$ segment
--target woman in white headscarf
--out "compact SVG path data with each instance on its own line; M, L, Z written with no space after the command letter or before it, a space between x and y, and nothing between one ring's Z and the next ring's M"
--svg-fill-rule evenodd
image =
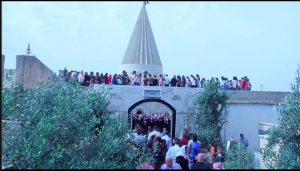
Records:
M191 161L189 155L190 157L189 150L190 150L188 146L187 145L183 145L180 150L177 154L176 157L176 162L177 160L177 155L180 156L181 155L184 159L188 161L188 168L186 169L191 169Z
M190 157L190 149L187 145L183 145L181 148L181 151L186 153L183 153L187 156L189 164L189 169L191 169L192 162L193 162Z

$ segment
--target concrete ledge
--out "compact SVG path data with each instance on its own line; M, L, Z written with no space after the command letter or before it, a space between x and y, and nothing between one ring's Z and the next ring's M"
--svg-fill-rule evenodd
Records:
M122 94L126 94L122 99L123 100L130 100L131 97L130 94L135 95L135 97L139 97L144 98L143 95L144 90L149 89L161 90L161 99L168 99L170 96L170 102L174 96L176 91L177 98L185 99L186 96L191 98L188 98L193 100L196 94L203 89L199 88L193 88L173 87L151 86L143 86L121 85L109 85L112 89L110 90L111 98L117 98L121 99L121 97L114 97L117 96L121 96ZM228 103L231 104L262 104L277 105L282 102L282 100L291 92L284 92L262 91L235 91L227 90L227 92L231 93L231 97ZM107 85L101 85L94 88L96 91ZM181 101L187 101L183 100ZM126 98L128 99L123 99Z
M277 105L283 101L281 100L229 100L228 103L231 104L264 104Z

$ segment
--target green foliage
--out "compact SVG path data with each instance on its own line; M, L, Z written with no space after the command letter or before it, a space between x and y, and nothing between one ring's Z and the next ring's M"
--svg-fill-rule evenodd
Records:
M229 169L252 169L252 159L251 152L244 147L245 146L240 144L242 143L237 143L236 145L235 143L235 148L232 148L226 151L226 161L222 164L224 164L224 168Z
M78 84L74 86L63 82L58 82L53 86L46 86L41 83L33 90L26 90L16 95L17 87L13 84L12 89L3 86L4 82L2 81L2 114L6 120L11 120L4 126L11 127L17 121L21 122L22 129L18 132L7 135L2 146L2 160L18 169L78 169L82 168L87 169L132 169L145 161L150 161L149 157L143 154L143 149L136 149L132 139L127 139L127 134L130 134L127 123L121 115L111 113L106 109L109 102L106 97L109 90L103 88L102 91L86 90ZM96 130L99 137L90 139Z
M300 64L298 64L297 74L295 83L291 85L292 93L286 96L282 103L275 109L279 124L268 129L266 132L268 143L265 148L260 149L260 153L262 154L263 161L265 162L267 167L271 169L300 169L300 72ZM276 150L276 146L278 146L279 150Z
M225 109L227 105L227 102L230 98L230 94L225 91L218 91L218 82L213 82L211 83L204 83L203 90L199 92L196 96L195 104L197 108L196 113L197 116L194 124L198 124L198 127L195 128L195 131L200 139L202 143L207 144L213 142L217 145L222 145L222 141L220 132L225 121L225 115L227 112Z

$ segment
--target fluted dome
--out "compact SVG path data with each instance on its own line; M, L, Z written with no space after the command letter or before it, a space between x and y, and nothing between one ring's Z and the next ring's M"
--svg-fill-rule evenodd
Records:
M143 5L134 29L132 34L126 51L121 64L121 71L124 70L128 72L129 75L133 71L142 72L147 71L152 74L162 74L162 65L156 44L146 10L145 5Z

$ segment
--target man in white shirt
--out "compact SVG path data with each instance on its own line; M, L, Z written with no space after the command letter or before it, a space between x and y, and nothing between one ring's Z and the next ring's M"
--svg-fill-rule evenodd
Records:
M169 135L169 131L167 129L165 132L165 136L164 136L161 138L166 140L166 144L169 146L166 148L170 149L168 148L172 147L172 140Z
M145 138L143 134L140 133L142 132L138 132L133 134L134 136L134 140L137 144L142 145L143 145L144 141L145 143Z
M78 73L75 71L73 71L71 75L72 79L73 79L77 78L74 76Z
M136 71L133 71L131 79L131 83L133 86L136 79Z
M237 143L238 142L234 140L233 136L231 136L230 135L229 140L227 144L227 148L226 149L228 150L232 148L236 148L234 147Z
M179 145L180 145L180 140L177 138L175 138L175 145L169 148L169 149L166 154L167 155L173 156L172 157L173 161L176 162L176 155L180 150L181 152L181 149Z
M167 73L165 79L165 86L168 87L169 87L170 82L170 78L169 80Z
M83 71L81 71L78 76L78 82L82 83L84 80Z
M148 140L150 140L152 135L157 135L155 136L161 137L161 133L156 129L158 129L156 125L155 127L154 125L153 130L150 134L149 133Z

